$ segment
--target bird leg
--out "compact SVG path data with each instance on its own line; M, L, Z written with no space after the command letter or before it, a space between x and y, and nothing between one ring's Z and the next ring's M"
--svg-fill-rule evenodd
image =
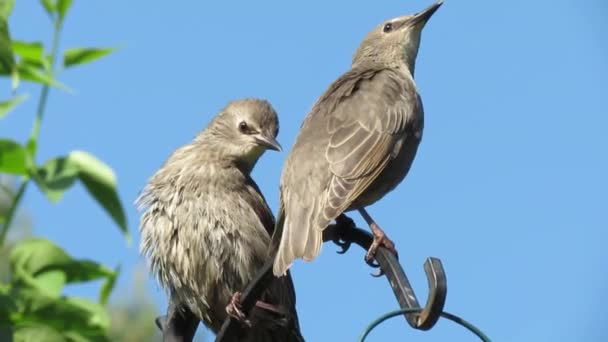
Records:
M386 248L391 252L397 256L398 254L395 248L395 244L390 240L386 234L380 227L371 217L364 208L359 208L358 210L364 219L370 227L372 231L373 237L373 241L371 245L366 254L365 259L368 264L374 266L373 262L376 253L379 247L382 246ZM381 270L380 273L373 276L380 276L383 274Z
M248 326L251 326L251 322L247 318L247 317L241 308L241 296L242 296L241 292L235 292L232 297L229 303L226 307L226 311L228 315L243 323Z
M228 315L243 323L248 326L252 326L250 321L242 310L241 303L242 292L235 292L226 308ZM286 317L287 313L278 306L259 300L257 300L255 306L257 307L282 317Z

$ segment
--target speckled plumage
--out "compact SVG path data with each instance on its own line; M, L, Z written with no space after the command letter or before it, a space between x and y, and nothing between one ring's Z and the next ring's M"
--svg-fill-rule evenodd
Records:
M429 16L440 4L420 14L396 18L383 23L368 34L355 53L351 69L336 80L317 101L305 119L283 169L281 180L281 205L274 239L278 248L272 272L278 276L286 273L295 258L312 261L320 252L322 244L322 232L329 223L345 211L362 208L372 204L394 189L404 178L410 169L422 136L423 124L423 108L413 77L421 30Z
M212 330L217 333L227 315L225 308L234 292L243 290L267 258L274 221L274 217L257 185L250 176L251 170L265 149L247 134L239 131L238 125L243 120L262 135L274 138L278 132L278 121L276 113L266 101L247 99L230 103L192 142L176 150L159 170L152 176L137 202L144 211L140 223L141 239L140 250L148 259L152 273L156 275L160 283L172 296L185 305ZM295 296L291 277L276 280L265 293L262 299L269 303L279 305L293 316L295 332L299 335L295 305ZM248 332L250 341L290 341L287 337L294 332L277 332L267 327L255 325Z

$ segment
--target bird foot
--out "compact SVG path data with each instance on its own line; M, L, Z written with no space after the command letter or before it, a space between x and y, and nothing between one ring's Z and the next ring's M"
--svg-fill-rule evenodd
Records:
M399 256L395 248L395 244L391 241L380 227L375 223L371 223L370 228L372 229L373 237L373 241L365 256L365 260L370 266L375 267L379 267L379 264L375 262L375 256L378 250L381 246L386 248L392 253L396 256ZM380 277L385 273L381 270L375 274L370 274L374 277Z
M246 325L251 327L251 322L247 318L247 317L244 313L241 308L241 296L242 296L241 292L235 292L226 308L226 311L229 316Z
M336 229L338 232L343 231L347 229L352 229L356 227L356 226L353 220L347 216L342 213L336 220ZM337 238L332 241L342 249L336 253L343 254L347 252L351 245L353 241L344 240L341 238L342 234L338 233Z

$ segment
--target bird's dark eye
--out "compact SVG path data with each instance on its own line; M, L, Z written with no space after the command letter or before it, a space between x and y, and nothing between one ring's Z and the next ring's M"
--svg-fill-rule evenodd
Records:
M387 33L391 31L392 31L393 28L392 23L388 23L384 25L383 32Z
M246 122L245 121L241 121L239 124L239 130L243 133L247 133L249 132L249 128Z

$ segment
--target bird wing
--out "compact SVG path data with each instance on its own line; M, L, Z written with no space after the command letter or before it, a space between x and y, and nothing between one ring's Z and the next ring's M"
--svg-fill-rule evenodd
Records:
M412 103L419 104L413 80L395 70L369 65L365 68L353 68L336 80L319 99L303 122L301 129L283 170L281 181L281 206L273 239L277 249L273 271L276 276L284 275L294 259L300 257L306 260L312 260L320 253L322 242L322 230L351 204L382 172L400 145L399 141L407 136L408 120L416 111Z
M362 75L356 79L351 91L338 102L330 115L327 127L330 137L325 156L330 166L331 178L327 190L322 212L325 219L331 220L350 207L353 203L383 171L392 157L396 154L395 147L399 141L407 136L408 124L418 102L414 86L407 78L390 69L381 69L374 72L370 77L369 72L357 72ZM356 69L351 70L357 74Z

